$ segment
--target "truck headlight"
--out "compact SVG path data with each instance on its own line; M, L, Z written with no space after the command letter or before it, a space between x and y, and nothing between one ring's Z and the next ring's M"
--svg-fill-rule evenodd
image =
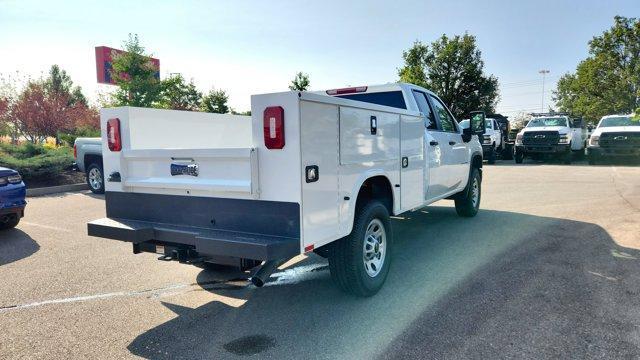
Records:
M491 136L489 135L484 135L483 138L483 144L491 144Z
M591 146L599 146L599 136L597 135L593 135L590 137L589 144Z
M571 138L570 137L568 134L560 134L559 143L562 144L566 144L570 143Z
M516 145L522 145L523 134L517 134L516 137L515 141Z

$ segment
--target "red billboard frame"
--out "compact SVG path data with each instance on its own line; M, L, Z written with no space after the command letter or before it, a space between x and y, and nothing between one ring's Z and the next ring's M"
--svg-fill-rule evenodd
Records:
M96 62L97 83L115 85L115 80L111 77L112 61L112 57L115 55L124 53L125 51L104 46L95 47ZM149 58L156 70L155 76L159 81L160 77L160 63L159 59L153 58Z

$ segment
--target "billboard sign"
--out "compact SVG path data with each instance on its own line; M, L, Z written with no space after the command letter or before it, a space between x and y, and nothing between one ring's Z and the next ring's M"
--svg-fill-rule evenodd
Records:
M112 57L115 55L124 53L124 51L104 46L99 46L95 48L96 61L97 79L97 83L115 85L115 80L111 77L112 61ZM160 63L159 59L153 58L149 58L156 70L155 76L159 81L160 77Z

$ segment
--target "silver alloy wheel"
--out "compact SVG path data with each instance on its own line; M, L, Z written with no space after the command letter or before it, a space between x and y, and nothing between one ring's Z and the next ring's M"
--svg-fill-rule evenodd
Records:
M370 221L367 227L363 247L363 258L365 270L370 277L374 277L379 274L384 264L386 253L386 232L383 224L379 219L375 218Z
M473 207L476 208L478 205L480 191L479 190L479 186L478 179L474 177L471 189L471 199Z
M89 182L91 186L94 190L98 190L102 188L102 175L99 169L94 167L89 172L88 176Z

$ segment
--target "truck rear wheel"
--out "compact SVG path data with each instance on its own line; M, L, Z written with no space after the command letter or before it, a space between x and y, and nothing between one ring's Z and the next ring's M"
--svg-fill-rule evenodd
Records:
M366 297L374 295L381 289L389 272L393 243L393 239L388 210L381 202L373 200L369 202L357 210L351 234L337 241L333 244L329 258L330 273L335 282L343 291L357 296Z
M96 194L103 194L105 190L104 187L104 182L103 169L101 165L95 163L91 163L87 168L86 173L87 183L89 186L91 191Z
M455 206L457 214L462 217L473 217L478 213L481 196L481 181L478 169L473 168L469 181L468 187L460 196L455 198Z

